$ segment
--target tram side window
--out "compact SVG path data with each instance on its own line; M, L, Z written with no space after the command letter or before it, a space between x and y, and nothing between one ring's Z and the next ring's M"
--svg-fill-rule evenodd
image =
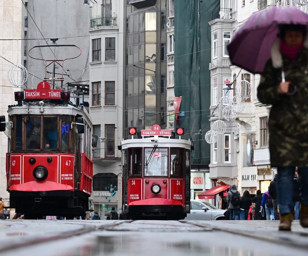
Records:
M146 148L145 151L145 176L167 176L168 174L168 152L167 148L160 148L154 147L152 148Z
M49 117L43 119L44 125L44 130L43 134L44 142L44 147L47 149L57 149L58 132L57 129L57 117Z
M141 176L142 172L142 157L142 149L140 148L134 148L128 150L129 168L129 176Z
M15 128L16 136L16 144L15 149L17 150L21 150L22 148L22 116L16 116L16 123L13 127L14 130ZM14 145L12 145L12 148L14 148ZM13 142L14 144L14 141Z
M181 177L183 176L184 162L185 157L184 155L184 151L183 149L175 148L171 148L170 152L171 156L171 166L170 175L173 177Z
M61 151L68 151L69 143L69 134L70 130L69 121L69 117L67 116L63 117L62 116L61 123Z
M41 122L40 117L29 117L27 121L26 122L26 141L27 149L40 149L41 130Z

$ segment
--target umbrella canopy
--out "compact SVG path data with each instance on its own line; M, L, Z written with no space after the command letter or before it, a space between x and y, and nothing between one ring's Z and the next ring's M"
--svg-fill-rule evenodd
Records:
M234 34L228 47L229 55L231 63L244 69L252 73L260 73L262 72L267 61L270 57L271 48L279 32L279 25L286 24L295 24L308 26L308 15L295 7L273 7L257 12L250 16L244 25Z

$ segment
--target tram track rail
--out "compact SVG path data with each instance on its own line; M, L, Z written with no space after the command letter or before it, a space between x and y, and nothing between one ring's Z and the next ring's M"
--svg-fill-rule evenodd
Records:
M302 249L306 251L308 248L308 232L300 228L299 224L295 226L294 231L290 232L279 232L277 229L278 222L255 221L251 222L237 221L187 221L183 220L177 221L135 220L99 221L55 221L33 220L25 220L21 221L3 221L0 225L2 232L0 236L0 255L7 253L13 253L19 249L40 246L44 246L48 247L51 242L67 241L68 243L75 238L79 236L95 234L96 237L101 232L109 232L109 236L121 232L123 233L136 232L140 233L145 232L157 232L161 233L180 232L192 232L196 233L209 232L221 232L252 239L261 242L268 242L269 244L282 245L295 249ZM31 226L35 226L33 232L30 230Z
M27 234L26 227L27 229L27 223L21 222L23 223L14 223L24 227L24 231L13 230L5 233L7 237L18 237L21 239L10 239L9 243L0 243L0 254L12 250L14 250L29 246L35 246L37 245L55 241L60 240L72 238L78 236L84 235L100 230L112 230L112 227L122 224L124 222L119 222L101 225L96 225L77 223L73 221L71 222L65 222L65 225L74 224L80 225L80 228L75 229L66 231L56 232L47 232L43 235L39 233L33 234ZM28 223L31 224L31 222Z
M258 230L259 229L252 230L248 228L243 227L243 221L241 224L241 228L236 228L236 221L226 222L229 223L233 223L230 225L220 225L221 221L213 222L216 224L209 224L208 221L206 225L195 222L189 222L190 224L195 225L201 228L206 227L214 231L218 231L225 232L232 234L251 238L256 239L261 241L265 241L270 243L281 244L295 248L299 248L307 250L308 248L308 232L302 231L297 231L299 230L289 232L287 231L278 231L278 221L275 221L275 231L267 229L266 225L267 223L266 221L262 221L264 226ZM179 221L183 223L188 223L188 221L183 220Z

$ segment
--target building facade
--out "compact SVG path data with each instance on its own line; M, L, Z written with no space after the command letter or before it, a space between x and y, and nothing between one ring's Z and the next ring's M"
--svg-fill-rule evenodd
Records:
M124 117L124 125L123 123L124 132L130 127L136 127L140 132L140 129L149 129L155 124L159 124L162 128L166 128L166 112L167 62L167 32L168 0L154 1L150 0L144 1L138 1L130 0L125 5L125 18L126 22L125 43L125 50L126 54L125 63L124 109L123 113ZM128 134L124 133L124 137L127 138Z
M22 49L22 40L20 40L23 36L22 2L18 0L13 0L11 1L0 1L0 14L1 12L0 24L1 35L0 52L0 115L5 115L7 121L7 109L8 105L14 104L14 91L19 90L19 87L23 84L23 80L25 73L19 67L23 64L22 59L23 52ZM0 132L0 164L1 168L0 177L0 194L7 206L9 203L9 196L7 191L6 172L5 168L6 164L6 154L8 146L8 138L4 132Z
M121 159L121 153L117 147L122 139L123 129L123 98L124 40L124 2L115 0L98 0L89 2L90 18L90 49L89 58L90 80L90 113L93 124L93 134L97 140L97 144L93 151L94 168L92 202L94 211L98 212L102 218L107 218L113 206L120 214L122 205L121 192L122 182Z

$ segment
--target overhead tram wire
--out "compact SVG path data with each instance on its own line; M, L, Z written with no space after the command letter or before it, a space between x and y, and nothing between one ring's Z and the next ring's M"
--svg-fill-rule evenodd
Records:
M11 61L0 55L0 59L1 58L8 62L16 67L21 68L19 66ZM39 77L29 72L28 73L28 74L40 80L44 80Z
M50 50L55 58L56 60L57 58L54 52L51 48L50 43L49 45L47 40L48 39L46 39L38 26L35 21L33 17L29 11L23 0L21 0L21 1L25 8L28 14L32 20L34 24L43 38L43 39ZM76 82L77 82L76 80L71 77L70 77L69 73L68 75L65 69L63 69L66 75L71 79Z

